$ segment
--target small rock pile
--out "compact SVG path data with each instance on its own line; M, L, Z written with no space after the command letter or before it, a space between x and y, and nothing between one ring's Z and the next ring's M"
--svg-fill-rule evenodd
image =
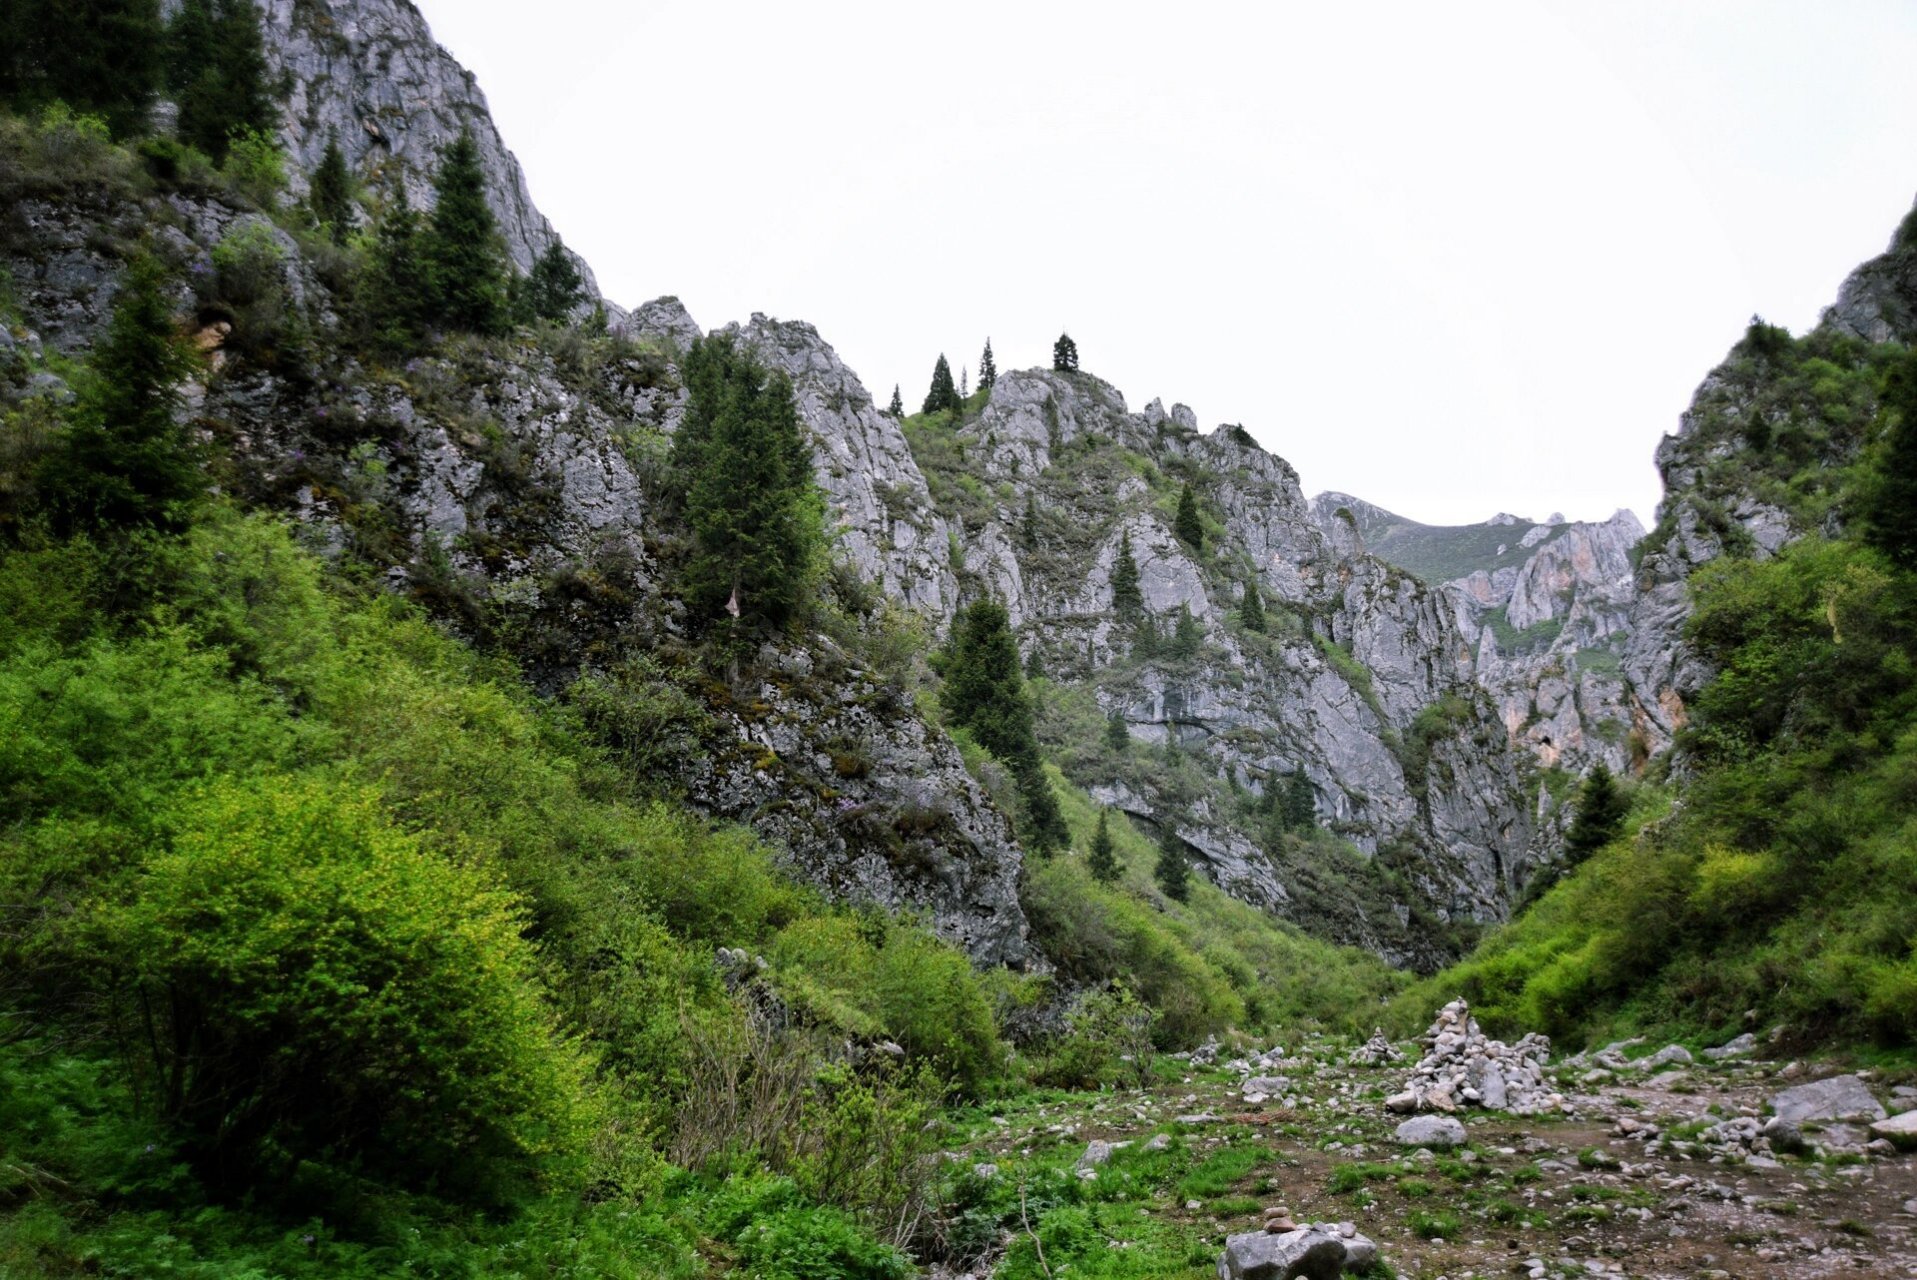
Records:
M1348 1063L1353 1066L1366 1067L1382 1067L1394 1065L1402 1061L1405 1055L1393 1046L1385 1036L1381 1028L1374 1028L1372 1035L1365 1043L1348 1056Z
M1565 1099L1551 1088L1544 1075L1550 1049L1548 1037L1529 1033L1513 1046L1487 1038L1470 1015L1467 1003L1458 999L1445 1007L1422 1041L1429 1047L1415 1067L1404 1091L1386 1100L1386 1108L1395 1112L1430 1110L1452 1112L1463 1106L1481 1106L1522 1116L1563 1109Z

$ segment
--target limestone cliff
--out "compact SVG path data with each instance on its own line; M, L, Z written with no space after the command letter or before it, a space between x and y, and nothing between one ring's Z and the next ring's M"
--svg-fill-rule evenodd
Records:
M1636 599L1634 551L1645 532L1632 512L1621 510L1604 522L1566 522L1558 514L1538 523L1503 513L1478 525L1426 526L1342 493L1324 493L1312 500L1313 513L1321 528L1334 529L1347 511L1373 553L1440 588L1470 649L1472 674L1493 698L1512 741L1526 747L1543 766L1581 770L1599 759L1618 771L1643 764L1643 745L1632 740L1622 664Z
M434 40L424 18L408 0L259 0L270 70L284 91L280 137L292 160L292 193L300 196L330 141L336 139L349 165L369 184L403 183L415 208L431 207L431 180L441 148L469 129L477 143L491 204L513 263L524 272L557 235L533 202L521 167L498 133L476 79ZM598 294L588 264L575 257L591 297Z

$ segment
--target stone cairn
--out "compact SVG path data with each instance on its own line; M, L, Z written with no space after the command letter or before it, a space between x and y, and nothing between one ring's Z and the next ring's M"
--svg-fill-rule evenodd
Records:
M1546 1081L1545 1068L1551 1050L1548 1037L1529 1033L1512 1046L1487 1038L1470 1015L1466 1001L1457 1000L1446 1006L1422 1040L1428 1050L1415 1067L1404 1091L1386 1100L1387 1109L1402 1113L1429 1110L1451 1112L1470 1105L1522 1115L1561 1110L1565 1101Z
M1375 1028L1372 1036L1360 1047L1351 1052L1347 1060L1350 1066L1377 1068L1395 1065L1404 1060L1405 1055L1393 1046L1380 1028Z

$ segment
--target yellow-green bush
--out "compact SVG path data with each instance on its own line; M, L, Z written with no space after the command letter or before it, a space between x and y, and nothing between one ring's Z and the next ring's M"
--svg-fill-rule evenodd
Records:
M594 1124L589 1059L559 1028L545 1000L516 905L484 871L429 854L416 836L394 825L373 794L311 776L223 782L183 805L165 848L149 856L124 890L86 915L83 954L114 976L107 990L141 1055L165 1114L192 1135L203 1165L223 1181L242 1182L270 1151L294 1161L319 1154L385 1166L407 1178L460 1178L479 1160L578 1156Z

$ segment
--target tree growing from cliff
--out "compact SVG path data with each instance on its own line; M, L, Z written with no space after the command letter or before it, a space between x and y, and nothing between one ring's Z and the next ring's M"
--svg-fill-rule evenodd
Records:
M334 244L344 246L354 225L353 180L336 137L329 137L328 144L311 182L309 205L315 221L326 231Z
M895 384L887 412L893 419L900 419L904 416L901 392L899 385Z
M1241 621L1246 630L1261 633L1265 631L1267 623L1263 602L1255 580L1248 580L1245 586L1240 611Z
M1034 496L1028 493L1021 516L1018 536L1021 549L1029 552L1037 549L1039 538L1038 516Z
M1079 368L1079 357L1076 345L1072 338L1063 332L1054 344L1053 359L1053 370L1060 372L1077 372Z
M251 0L183 0L167 30L167 83L179 107L178 127L180 138L220 162L235 137L253 134L271 134L277 121L275 109L266 88L266 65L258 10Z
M1182 486L1177 505L1174 527L1175 535L1196 553L1203 552L1205 536L1203 524L1198 511L1195 496L1189 482Z
M1045 854L1062 846L1069 836L1044 771L1035 733L1033 706L1021 673L1018 652L1004 605L981 599L963 610L955 623L942 700L950 719L1007 766L1018 786L1027 811L1028 839L1038 851Z
M1876 467L1865 485L1861 510L1866 539L1902 569L1917 570L1917 351L1911 351L1893 367L1885 387L1884 407L1896 416L1881 445Z
M1103 884L1114 884L1120 877L1121 869L1116 858L1115 847L1108 828L1108 810L1101 807L1096 828L1088 850L1087 867L1094 879Z
M1203 633L1202 627L1186 605L1181 606L1168 647L1169 657L1181 661L1190 661L1197 658L1202 647Z
M55 102L103 117L115 134L122 137L142 129L164 76L164 24L159 0L10 0L0 7L0 97L17 107L33 111Z
M443 152L435 178L435 204L424 240L425 256L434 296L434 319L450 328L481 334L501 333L507 316L508 275L504 245L485 195L485 178L476 141L470 131L464 131Z
M140 254L127 267L104 340L94 350L67 427L41 465L35 487L57 530L64 533L152 528L171 532L186 526L191 505L205 486L186 433L176 424L177 386L192 366L177 332L164 269L150 255Z
M1127 528L1121 535L1121 542L1113 563L1110 580L1112 608L1119 619L1129 624L1136 624L1144 616L1144 602L1141 589L1139 571Z
M989 391L995 384L997 375L995 359L990 339L988 336L981 357L978 384L981 389Z
M1308 830L1316 826L1316 809L1314 788L1301 768L1287 776L1282 796L1278 797L1280 814L1285 828L1294 832Z
M584 281L576 263L561 241L555 238L535 261L522 289L523 309L529 319L555 324L568 321L583 299Z
M1166 821L1161 826L1158 855L1154 869L1154 878L1167 897L1179 902L1188 901L1190 892L1190 871L1184 844L1170 822Z
M369 281L376 341L392 355L415 350L424 339L426 327L434 311L433 289L419 216L410 205L403 182L397 182L391 200L381 214L375 228Z
M681 367L688 398L684 420L674 438L670 466L684 501L693 546L681 578L681 589L696 626L726 625L770 630L786 626L808 599L823 558L823 503L813 479L810 453L787 376L766 371L727 334L696 340Z
M1108 716L1106 731L1106 744L1115 753L1123 753L1129 750L1132 740L1128 722L1120 709L1115 708Z
M1626 799L1608 767L1602 761L1592 768L1579 789L1573 820L1565 838L1565 860L1568 867L1584 861L1621 833L1628 808Z
M942 352L936 363L929 389L921 411L928 413L960 409L961 402L946 356Z

